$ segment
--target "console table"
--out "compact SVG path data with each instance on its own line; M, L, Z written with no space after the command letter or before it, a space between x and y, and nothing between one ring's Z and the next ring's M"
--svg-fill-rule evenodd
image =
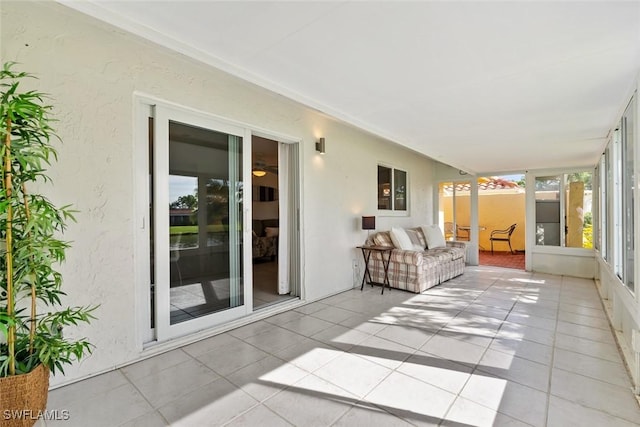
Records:
M378 284L382 286L382 290L381 294L383 294L385 285L390 288L388 277L388 271L391 257L392 247L382 246L358 246L357 248L361 249L365 263L365 270L362 281L361 290L362 291L368 275L369 280L367 283L372 284L370 285ZM372 281L371 275L369 269L369 262L372 252L377 252L381 253L382 260L384 271L384 279L383 283L376 283ZM386 253L386 259L384 258Z

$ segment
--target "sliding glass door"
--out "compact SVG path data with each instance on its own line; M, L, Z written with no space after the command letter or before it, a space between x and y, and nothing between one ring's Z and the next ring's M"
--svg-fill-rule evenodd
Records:
M152 185L153 189L153 275L155 283L155 314L157 340L163 340L199 330L240 317L251 311L251 289L247 285L246 263L242 259L249 259L244 251L250 250L251 241L245 225L248 210L244 206L244 186L246 170L244 150L245 130L210 118L183 110L157 106L155 111Z

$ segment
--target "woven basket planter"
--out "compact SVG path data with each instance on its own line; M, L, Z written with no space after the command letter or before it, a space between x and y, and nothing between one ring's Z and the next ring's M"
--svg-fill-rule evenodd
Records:
M47 402L49 382L49 369L43 365L39 365L36 369L26 374L4 377L0 378L0 427L30 427L34 425L40 415L44 413Z

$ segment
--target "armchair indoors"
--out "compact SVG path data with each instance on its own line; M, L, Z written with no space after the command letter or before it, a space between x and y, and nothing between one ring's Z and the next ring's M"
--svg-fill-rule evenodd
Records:
M502 230L492 230L490 234L491 251L492 255L494 250L493 247L494 241L507 242L509 246L510 251L513 255L514 252L512 248L510 240L511 236L517 225L518 224L512 224L509 228Z

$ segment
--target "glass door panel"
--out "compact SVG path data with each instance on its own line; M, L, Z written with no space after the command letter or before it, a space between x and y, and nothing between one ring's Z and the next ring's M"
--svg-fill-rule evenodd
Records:
M154 160L155 240L156 315L159 340L181 335L218 324L246 314L243 251L244 230L243 199L243 165L242 129L223 129L224 125L184 112L158 108L156 124L157 141Z

